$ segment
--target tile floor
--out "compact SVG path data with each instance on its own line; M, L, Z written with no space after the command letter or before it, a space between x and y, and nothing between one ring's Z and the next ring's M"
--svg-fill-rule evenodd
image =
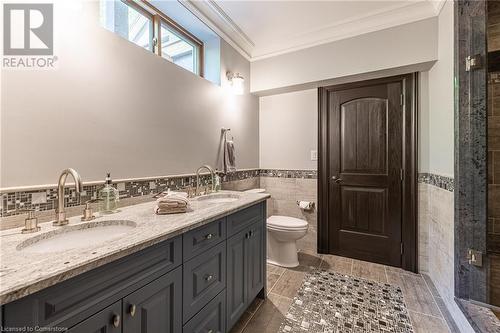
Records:
M315 268L320 268L372 280L398 285L403 291L404 299L409 311L415 333L452 333L459 332L446 309L443 302L429 278L424 275L411 273L397 268L331 255L321 255L299 251L299 267L288 269L271 265L267 265L268 297L266 301L256 299L252 305L233 328L230 333L277 332L292 300L302 283L305 273Z

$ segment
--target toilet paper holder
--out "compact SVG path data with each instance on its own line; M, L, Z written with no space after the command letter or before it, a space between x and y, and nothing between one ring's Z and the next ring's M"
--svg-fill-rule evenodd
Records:
M299 208L304 210L307 211L312 211L315 207L315 202L303 201L301 201L297 200L296 203L299 207Z

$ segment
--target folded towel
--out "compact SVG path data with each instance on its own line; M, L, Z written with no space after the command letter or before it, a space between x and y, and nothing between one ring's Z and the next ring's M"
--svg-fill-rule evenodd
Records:
M159 215L176 214L181 213L185 213L187 212L187 208L178 208L160 209L159 207L155 207L155 214Z
M157 199L154 211L157 214L164 214L181 213L186 212L189 206L189 199L183 196L173 192L168 192L165 196L161 196L161 197Z

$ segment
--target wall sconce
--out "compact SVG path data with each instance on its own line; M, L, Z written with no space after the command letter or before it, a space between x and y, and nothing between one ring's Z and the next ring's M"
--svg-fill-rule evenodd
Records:
M243 95L244 91L244 77L239 73L235 73L228 71L226 73L227 78L229 82L233 92L238 95Z

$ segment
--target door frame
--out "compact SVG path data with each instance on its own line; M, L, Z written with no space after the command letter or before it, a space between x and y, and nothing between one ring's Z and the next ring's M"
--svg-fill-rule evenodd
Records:
M402 166L404 178L402 182L402 250L401 267L406 270L416 272L418 271L418 246L417 237L418 233L417 214L417 193L418 123L417 115L418 109L417 97L418 93L418 72L408 74L323 87L318 88L318 149L319 153L318 160L318 224L317 239L318 253L329 254L333 252L329 245L334 231L329 228L328 222L329 218L328 209L329 195L328 191L329 185L328 173L329 167L329 150L328 139L329 135L328 122L328 108L329 100L328 96L330 92L385 83L401 82L403 86L404 99L403 110L403 161Z

